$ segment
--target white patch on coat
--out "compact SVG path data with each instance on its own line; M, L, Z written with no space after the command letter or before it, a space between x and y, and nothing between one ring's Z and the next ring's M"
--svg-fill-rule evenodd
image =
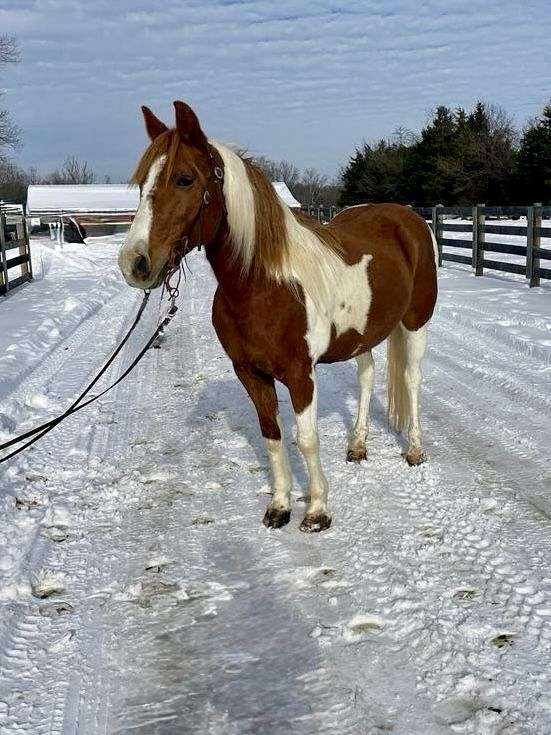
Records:
M349 444L349 449L364 449L368 430L369 414L369 406L374 380L374 362L371 350L369 350L356 358L358 370L359 396L357 416Z
M277 203L281 209L287 233L288 257L284 258L279 269L268 274L276 281L292 284L298 282L320 311L330 314L333 297L344 263L335 251L320 240L316 234L297 220L289 207L277 197ZM242 159L229 148L215 141L209 141L222 157L224 168L224 195L228 221L234 256L240 261L245 272L249 270L253 262L255 243L255 218L254 191Z
M290 510L290 496L292 485L292 476L290 468L289 461L284 441L283 428L279 416L277 420L281 433L281 439L277 440L273 439L265 439L266 446L272 472L273 480L273 496L270 504L270 508L281 510Z
M314 363L324 354L329 346L331 337L331 328L334 324L337 338L351 328L361 334L365 332L369 315L372 297L372 291L369 283L368 272L368 267L373 256L369 254L364 254L359 262L353 265L348 265L340 260L336 276L335 284L332 290L331 300L326 311L321 311L313 300L306 296L307 330L305 337L308 344L311 358Z
M158 178L168 157L164 153L154 161L149 170L141 191L140 202L135 216L119 254L119 266L126 280L130 282L134 281L132 274L132 267L137 255L148 255L149 239L153 217L152 195L155 189Z
M426 351L427 343L427 329L426 325L415 331L411 331L400 325L402 332L405 348L405 361L404 380L409 400L409 429L408 438L410 447L408 451L421 450L421 432L419 416L419 391L422 379L421 364Z

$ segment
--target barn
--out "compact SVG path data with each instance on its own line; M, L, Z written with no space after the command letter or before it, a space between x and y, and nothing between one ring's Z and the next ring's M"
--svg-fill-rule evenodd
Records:
M282 181L272 182L273 185L277 193L281 200L291 208L301 208L301 204L293 195L289 189L286 183Z
M110 184L98 185L29 185L26 211L27 217L63 231L78 229L84 233L101 235L110 234L128 227L136 211L139 200L139 187L123 184Z

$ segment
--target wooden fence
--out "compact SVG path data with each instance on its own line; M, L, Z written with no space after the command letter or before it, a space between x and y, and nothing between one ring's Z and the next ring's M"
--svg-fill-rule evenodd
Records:
M308 213L312 217L321 223L330 221L342 208L334 205L328 206L306 205L301 205L301 211Z
M481 204L471 207L445 207L440 205L430 208L415 208L418 213L430 222L438 245L439 265L444 261L455 262L470 265L474 270L476 276L482 276L485 269L495 270L524 275L528 279L531 287L540 285L540 279L551 279L551 247L542 247L542 238L551 238L551 221L547 226L543 217L551 217L551 206L544 206L537 204L527 207L494 207ZM525 244L505 242L494 242L487 240L486 234L512 236L525 239ZM498 260L494 254L505 254L518 256L525 262L521 263L506 260ZM498 224L501 217L520 220L518 225ZM461 239L446 236L454 232L471 234L471 239ZM470 251L467 255L456 252L448 252L447 248ZM468 222L454 223L454 219L468 220Z
M28 233L26 220L22 212L3 204L0 208L0 295L6 295L11 290L25 282L32 280L33 276ZM13 273L19 273L15 277L11 277Z

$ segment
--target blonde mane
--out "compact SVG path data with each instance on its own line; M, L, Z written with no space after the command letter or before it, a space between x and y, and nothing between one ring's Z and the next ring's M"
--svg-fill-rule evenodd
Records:
M305 215L295 214L279 197L261 169L250 160L240 156L226 146L215 141L209 141L221 156L224 166L224 193L233 257L241 264L243 273L263 274L267 277L281 283L286 283L297 292L299 285L323 313L330 313L336 287L344 265L341 246L330 232Z

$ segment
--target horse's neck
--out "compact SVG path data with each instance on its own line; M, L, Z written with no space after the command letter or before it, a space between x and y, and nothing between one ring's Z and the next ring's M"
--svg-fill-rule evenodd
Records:
M241 263L235 260L225 233L205 248L206 256L216 277L219 287L226 301L234 307L237 312L246 309L252 294L261 288L261 284L251 277L243 276Z

